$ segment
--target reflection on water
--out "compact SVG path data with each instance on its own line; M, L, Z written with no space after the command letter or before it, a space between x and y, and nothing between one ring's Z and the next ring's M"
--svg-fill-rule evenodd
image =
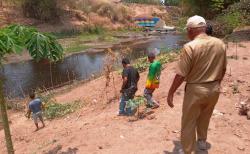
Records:
M14 97L22 97L27 94L30 90L40 88L49 88L64 84L74 79L79 80L84 80L90 78L94 74L99 74L102 72L105 53L79 53L65 58L64 60L55 64L47 64L37 63L32 60L20 63L14 63L5 65L1 68L0 75L5 78L4 84L4 88L6 96L13 98ZM135 59L141 57L145 55L148 50L155 48L177 48L180 46L176 44L183 38L177 35L166 35L160 37L156 40L151 41L146 43L139 43L134 45L128 46L133 50L129 56L130 58ZM119 52L119 47L114 47L115 51ZM125 47L121 43L120 47Z

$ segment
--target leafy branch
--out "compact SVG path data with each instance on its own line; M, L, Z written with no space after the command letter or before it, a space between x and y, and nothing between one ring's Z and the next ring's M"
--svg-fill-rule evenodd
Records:
M37 29L30 27L19 25L10 25L10 26L0 29L0 63L3 58L5 54L16 53L20 53L26 49L28 50L32 58L36 60L37 61L39 61L43 59L47 59L51 61L56 61L60 60L63 56L63 50L62 46L58 43L55 37L49 34L38 32Z

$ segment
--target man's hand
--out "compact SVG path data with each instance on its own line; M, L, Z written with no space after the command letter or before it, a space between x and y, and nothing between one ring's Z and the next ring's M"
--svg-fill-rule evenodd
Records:
M173 94L169 94L167 98L167 100L169 107L173 108L174 107L173 100Z
M27 112L25 115L28 119L30 119L31 111L29 108Z
M30 119L30 115L31 114L27 113L25 115L26 118Z
M176 74L176 75L172 84L169 90L167 101L169 106L172 108L174 107L173 100L174 94L175 92L178 88L183 82L185 78L180 75Z

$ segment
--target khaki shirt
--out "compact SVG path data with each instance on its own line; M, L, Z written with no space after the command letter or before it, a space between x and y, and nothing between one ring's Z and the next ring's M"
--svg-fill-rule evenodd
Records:
M223 70L226 69L227 62L226 57L226 49L225 45L221 40L214 37L208 36L205 34L200 34L192 41L184 45L183 49L182 49L177 69L177 74L181 75L181 76L185 77L185 81L187 81L187 83L205 83L214 81L218 80L222 80L223 76Z

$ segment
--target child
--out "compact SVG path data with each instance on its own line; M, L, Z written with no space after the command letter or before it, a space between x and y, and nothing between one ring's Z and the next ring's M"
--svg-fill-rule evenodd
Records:
M150 63L149 72L147 78L146 84L144 92L144 97L146 98L147 102L147 107L152 108L157 108L159 107L159 103L155 100L153 98L153 93L155 90L155 89L159 88L160 81L161 67L161 63L159 61L155 60L156 56L155 57L156 53L152 52L151 51L148 55L148 59Z
M43 120L42 111L44 108L44 107L40 99L38 98L35 99L35 95L33 92L29 94L31 101L30 100L28 107L27 116L29 119L32 111L32 117L36 126L36 130L34 131L38 131L39 129L38 122L38 118L41 121L43 126L42 127L42 128L45 127L44 121Z

